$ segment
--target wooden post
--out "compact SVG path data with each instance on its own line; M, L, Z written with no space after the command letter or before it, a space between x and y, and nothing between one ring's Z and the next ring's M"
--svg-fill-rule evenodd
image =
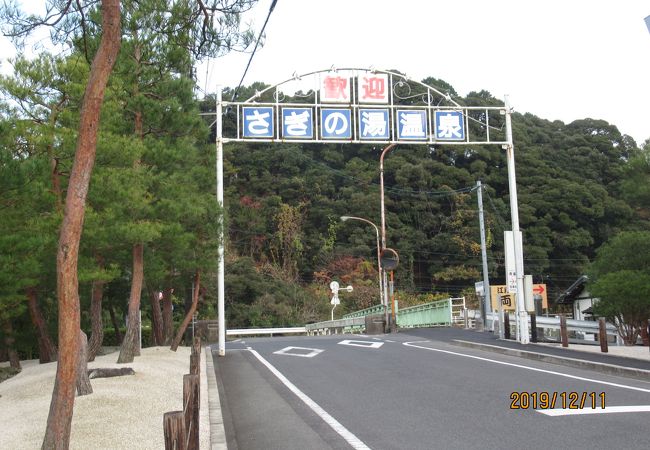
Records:
M200 375L200 354L194 354L194 353L190 355L190 374L193 375Z
M537 343L538 341L537 333L536 320L536 315L533 311L533 313L530 313L531 329L531 342L533 343Z
M186 450L186 436L184 422L184 416L182 411L175 411L164 413L163 418L164 438L165 450Z
M184 422L187 435L187 450L199 450L199 413L200 397L199 375L184 375L183 380L183 386Z
M504 325L503 323L504 329L504 335L505 339L511 339L510 325L509 312L505 310L504 315Z
M560 330L562 347L568 347L568 335L567 330L566 317L562 315L561 317L560 315Z
M606 323L604 318L600 318L599 321L599 343L600 341L601 352L606 353L608 352L608 346L606 328Z

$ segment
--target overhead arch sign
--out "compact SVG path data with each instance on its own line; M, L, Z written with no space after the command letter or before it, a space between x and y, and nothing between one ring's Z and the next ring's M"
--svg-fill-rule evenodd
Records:
M506 143L505 136L496 125L503 122L503 107L471 107L461 106L436 88L410 79L400 73L371 69L332 69L295 77L257 93L254 97L243 102L223 102L223 106L236 113L237 133L231 136L223 135L224 141L235 141L377 143L467 144ZM293 90L292 85L308 86L306 90L300 90L289 98L285 93Z
M500 106L462 106L438 87L413 80L398 72L385 70L333 67L328 69L297 75L273 86L267 87L245 101L223 101L221 88L216 89L216 111L204 115L214 115L216 128L216 201L223 209L223 144L230 142L275 142L364 144L481 145L488 144L499 145L506 151L512 228L513 233L519 233L519 223L510 107L507 103ZM520 240L514 240L516 299L519 327L518 338L523 343L528 343L528 324L523 303L523 253ZM223 216L220 216L220 245L218 251L217 286L219 326L219 356L225 355L225 302ZM397 265L397 254L392 260L385 255L382 264ZM225 128L224 120L229 120Z

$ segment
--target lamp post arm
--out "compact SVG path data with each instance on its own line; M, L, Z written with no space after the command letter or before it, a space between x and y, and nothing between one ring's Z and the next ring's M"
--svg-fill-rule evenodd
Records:
M394 148L396 144L391 144L384 148L380 156L380 196L381 208L381 242L382 248L386 248L386 233L385 218L384 195L384 168L383 164L384 158L387 152Z

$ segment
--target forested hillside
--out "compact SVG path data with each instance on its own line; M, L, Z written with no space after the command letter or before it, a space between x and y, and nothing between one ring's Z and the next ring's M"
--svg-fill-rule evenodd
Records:
M154 329L147 343L168 343L189 304L196 272L202 273L199 318L214 318L218 207L215 202L214 143L209 117L202 121L198 112L214 111L214 98L195 100L190 75L181 73L182 60L172 61L167 69L139 66L133 52L118 61L106 98L82 244L81 270L82 328L97 335L105 328L114 343L123 330L138 251L142 252L144 269L142 310L145 324ZM380 145L229 143L225 145L226 307L228 326L296 325L329 317L329 283L332 279L355 286L353 294L345 294L338 313L378 304L375 230L360 222L339 220L342 215L359 216L380 224L379 169ZM0 316L5 340L17 337L23 353L55 356L56 300L55 254L58 229L75 135L78 106L89 64L81 57L43 57L35 61L17 63L15 76L3 78L0 84L5 99L0 115ZM567 124L515 113L513 119L521 229L524 236L524 271L548 286L550 301L582 274L602 244L622 230L648 230L648 153L613 125L593 118ZM483 182L491 283L504 283L503 231L511 228L505 151L497 146L399 146L385 158L387 245L400 253L400 265L394 274L397 296L402 305L443 296L473 295L474 283L482 279L476 182ZM487 92L473 92L462 98L445 82L430 77L425 82L450 92L459 103L472 106L502 104ZM263 85L257 83L239 92L242 99ZM224 127L234 127L234 114L226 113Z
M326 303L326 286L331 278L367 287L348 297L348 310L377 303L375 234L372 228L359 222L340 222L340 215L355 215L380 224L379 161L382 146L358 145L237 144L227 144L227 214L230 253L243 259L231 260L230 279L255 269L267 279L284 279L285 283L310 284L320 287L321 303ZM648 229L647 206L631 200L630 176L647 177L647 166L632 168L629 160L642 153L631 138L620 134L615 126L592 118L568 123L546 121L531 114L514 114L513 121L521 228L523 232L525 273L533 275L534 283L546 283L552 300L584 272L598 247L621 230ZM396 249L401 257L395 280L399 300L411 303L416 295L427 299L436 294L472 296L474 282L482 280L476 180L483 182L488 242L489 271L493 284L504 284L503 231L511 228L505 151L497 146L399 146L388 154L385 160L387 246ZM263 314L269 303L278 307L292 302L272 302L266 293L252 296L248 292L226 299L241 306L242 315L233 315L238 323L248 323L245 314L252 309ZM474 106L502 104L483 90L458 99L459 103ZM455 93L450 85L430 77L427 81Z

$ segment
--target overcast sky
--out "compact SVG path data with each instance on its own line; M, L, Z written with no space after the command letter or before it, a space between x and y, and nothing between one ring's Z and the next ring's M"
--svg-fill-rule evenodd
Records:
M461 95L484 89L501 100L507 94L516 112L529 112L546 119L568 122L588 117L607 120L641 144L650 134L650 34L643 19L650 14L650 3L646 0L546 0L542 2L515 0L462 0L446 1L424 0L279 0L266 27L266 45L257 51L245 80L244 85L260 80L272 85L288 78L295 72L299 74L336 66L345 67L396 69L418 80L431 76L445 80ZM212 62L198 73L201 86L208 92L214 92L214 85L237 86L250 55L229 55ZM272 0L261 0L248 20L252 20L255 30L261 30Z
M622 133L629 134L640 144L650 136L650 33L643 19L650 14L650 3L646 0L546 0L542 2L515 0L397 0L279 0L266 28L266 44L257 51L245 80L245 86L257 80L272 85L291 77L294 72L300 74L328 68L332 66L365 68L396 69L417 80L430 76L448 81L462 97L471 91L485 89L500 100L507 94L516 112L529 112L546 119L568 121L585 118L603 119L617 126ZM217 84L236 87L250 57L246 54L231 54L202 66L198 73L199 84L205 92L214 92ZM272 0L262 0L244 19L257 31L261 30ZM1 59L10 54L6 44L0 41ZM3 62L3 73L10 68Z

